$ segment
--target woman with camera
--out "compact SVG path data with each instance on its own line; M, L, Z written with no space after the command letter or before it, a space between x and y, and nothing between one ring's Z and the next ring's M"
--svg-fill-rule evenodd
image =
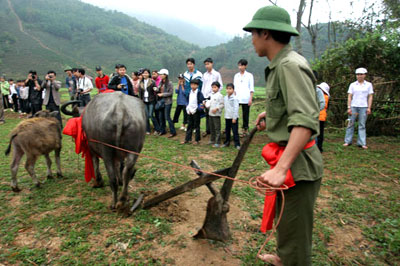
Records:
M42 91L41 87L42 81L37 76L37 72L33 70L30 70L27 78L25 81L25 86L29 87L29 100L30 108L32 112L31 116L32 116L37 112L41 110L42 110Z

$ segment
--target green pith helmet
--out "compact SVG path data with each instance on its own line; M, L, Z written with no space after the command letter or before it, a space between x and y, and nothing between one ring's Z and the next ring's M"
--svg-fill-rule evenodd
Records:
M286 10L282 8L275 6L266 6L259 9L254 15L251 22L246 25L243 30L250 32L254 29L264 29L273 30L277 31L290 33L292 35L298 36L299 34L297 30L291 26L290 16Z
M72 71L72 68L70 66L67 66L64 68L64 72L68 71Z

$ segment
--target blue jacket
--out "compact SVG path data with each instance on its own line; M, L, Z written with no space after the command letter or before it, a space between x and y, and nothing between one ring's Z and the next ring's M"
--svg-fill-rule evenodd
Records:
M193 73L192 74L188 71L187 70L184 74L185 83L184 83L186 98L188 99L190 92L191 88L190 85L190 81L196 79L197 79L200 81L199 86L199 91L201 91L202 85L202 73L196 69L195 69Z
M188 102L188 100L185 93L185 88L184 90L180 89L180 85L178 85L178 86L175 90L176 94L178 95L177 100L177 105L184 105L186 106Z

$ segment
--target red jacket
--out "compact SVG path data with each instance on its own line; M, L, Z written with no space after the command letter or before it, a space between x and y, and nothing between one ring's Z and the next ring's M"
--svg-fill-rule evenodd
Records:
M103 77L102 78L98 77L96 77L95 82L96 87L99 89L99 93L101 93L108 89L109 77L107 75L103 75Z

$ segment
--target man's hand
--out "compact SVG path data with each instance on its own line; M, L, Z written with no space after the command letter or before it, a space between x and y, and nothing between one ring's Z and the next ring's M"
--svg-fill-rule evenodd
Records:
M256 123L255 121L258 131L262 131L266 129L265 116L266 118L266 112L263 112L259 114L256 120Z
M273 187L280 187L284 182L286 178L286 171L284 171L275 167L275 168L268 170L261 175L260 181L263 183Z
M158 97L162 97L163 95L163 93L158 93L158 95L157 93Z
M118 87L116 88L121 89L122 88L122 84L120 84L116 86Z
M250 98L248 104L248 106L251 106L252 104L252 98Z
M370 115L371 113L371 108L368 108L367 110L367 114Z
M352 111L351 108L348 108L347 113L350 115L352 115Z
M232 119L232 123L235 124L236 124L236 119Z
M216 108L212 110L212 114L213 112L215 114L218 110L218 108Z

